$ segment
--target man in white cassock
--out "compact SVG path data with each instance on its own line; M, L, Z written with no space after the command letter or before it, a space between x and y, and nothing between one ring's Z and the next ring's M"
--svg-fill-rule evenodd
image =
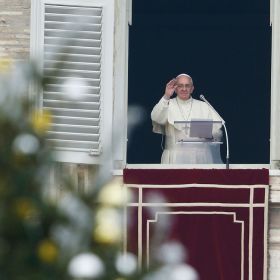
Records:
M204 120L221 121L220 117L204 102L192 98L192 94L194 90L193 80L188 74L180 74L175 78L168 82L166 86L164 95L152 110L151 115L153 126L153 132L165 135L165 147L161 159L161 163L166 164L201 164L222 163L220 155L219 145L209 144L209 140L213 143L221 140L222 136L221 123L213 125L212 136L213 134L213 139L204 139L205 143L182 142L178 142L178 138L190 139L190 127L191 126L173 122L178 121L189 121L197 119ZM171 98L175 92L176 98Z

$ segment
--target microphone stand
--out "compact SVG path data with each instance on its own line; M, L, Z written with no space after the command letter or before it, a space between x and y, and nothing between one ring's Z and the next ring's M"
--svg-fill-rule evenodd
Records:
M222 122L222 124L224 128L226 139L226 145L227 149L226 156L226 169L229 169L229 149L228 136L227 129L225 123L225 121L223 119L210 103L209 103L203 95L200 95L200 99L202 100L215 112Z

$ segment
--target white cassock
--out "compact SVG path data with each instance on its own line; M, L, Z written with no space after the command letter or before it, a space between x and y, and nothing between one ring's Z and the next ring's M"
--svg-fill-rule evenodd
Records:
M163 134L165 135L165 148L162 155L161 163L166 164L174 164L178 163L191 164L198 164L221 163L219 145L213 145L205 143L180 143L176 140L181 133L184 133L184 138L189 137L189 129L184 128L180 125L174 124L174 121L190 121L193 119L204 119L216 121L220 121L220 119L214 111L204 102L191 98L187 100L182 100L177 97L169 100L163 98L156 104L151 113L151 115L153 126L153 132ZM221 141L222 135L221 124L214 124L213 127L212 134L215 141Z

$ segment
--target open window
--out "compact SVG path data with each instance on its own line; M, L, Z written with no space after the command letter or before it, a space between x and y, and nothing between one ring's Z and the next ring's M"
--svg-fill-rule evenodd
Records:
M141 163L159 163L161 154L161 136L152 133L150 114L153 107L163 95L166 83L175 76L181 73L191 74L195 84L194 98L199 99L200 94L204 95L226 122L229 136L230 158L230 164L257 164L268 167L270 160L270 124L276 129L276 123L270 123L270 111L277 105L271 103L271 27L269 21L269 1L261 0L253 1L214 1L208 0L203 2L193 1L168 0L148 2L144 0L134 2L133 11L133 25L130 32L129 87L129 104L140 105L146 109L146 118L129 140L128 155L128 163L134 164ZM279 76L279 62L273 62L274 68L278 71L272 73L276 84ZM276 39L273 43L278 45L273 51L279 53L279 36L275 33ZM279 89L279 85L272 91L276 93ZM275 134L271 140L276 145ZM276 30L277 19L272 28ZM224 156L226 151L221 151Z

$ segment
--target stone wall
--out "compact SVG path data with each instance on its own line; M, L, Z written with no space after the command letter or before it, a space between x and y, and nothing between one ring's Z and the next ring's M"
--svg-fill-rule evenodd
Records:
M0 58L7 57L17 60L25 59L29 57L30 43L30 12L31 0L0 0Z
M268 257L269 255L268 264L268 269L269 275L268 280L280 280L280 175L275 176L270 176L270 184L269 207L269 217L268 250Z
M0 58L7 57L17 60L25 59L29 57L30 43L30 10L31 0L0 0ZM280 280L280 172L279 174L271 176L270 179L269 212L268 255L268 280ZM50 177L50 190L54 196L59 195L61 190L61 186L57 184L55 172L60 172L71 177L76 186L78 191L84 191L94 186L93 176L96 170L96 167L92 166L69 164L70 165L61 164L57 164Z

